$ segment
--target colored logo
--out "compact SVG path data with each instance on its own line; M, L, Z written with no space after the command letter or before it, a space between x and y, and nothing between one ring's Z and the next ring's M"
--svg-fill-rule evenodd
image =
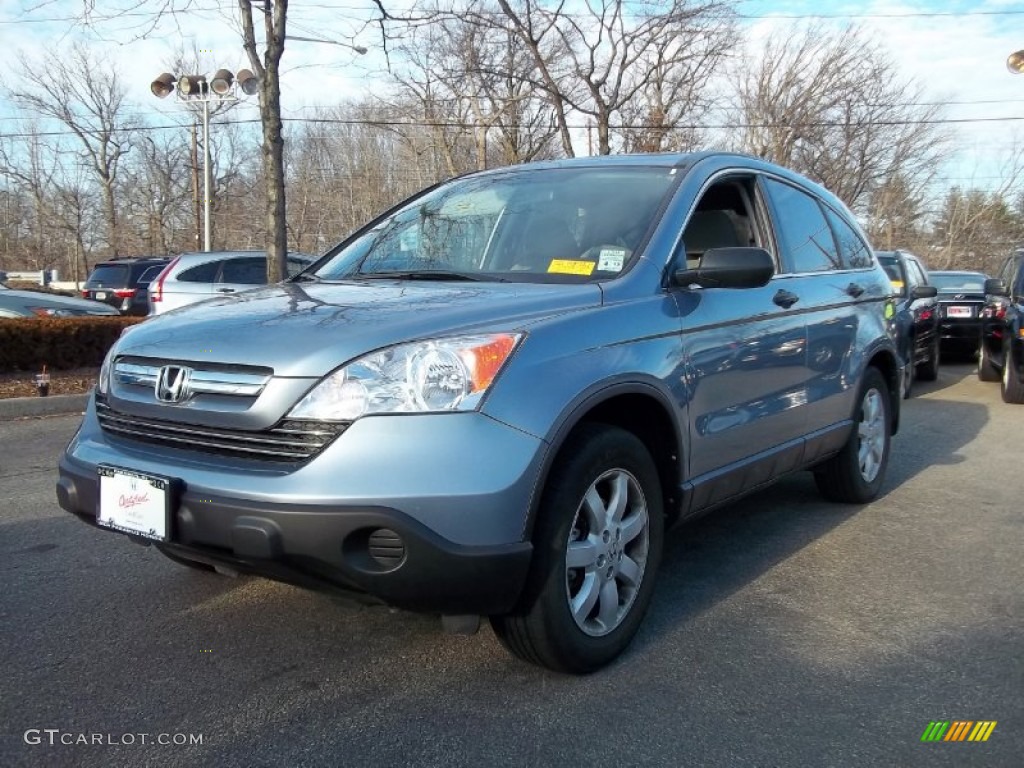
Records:
M926 728L920 739L923 742L936 742L940 741L955 742L969 741L974 742L988 741L998 721L931 721Z

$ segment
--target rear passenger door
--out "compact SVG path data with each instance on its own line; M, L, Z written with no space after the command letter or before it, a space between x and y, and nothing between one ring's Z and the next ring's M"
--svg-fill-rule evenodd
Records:
M804 393L803 430L816 434L808 445L804 460L813 460L815 452L833 451L839 435L827 436L830 426L839 425L851 417L859 383L855 375L859 362L852 359L858 332L859 302L879 298L868 295L873 289L871 252L863 238L845 217L805 189L781 179L765 177L764 184L779 241L781 263L787 275L787 289L799 298L796 305L806 326L808 376Z

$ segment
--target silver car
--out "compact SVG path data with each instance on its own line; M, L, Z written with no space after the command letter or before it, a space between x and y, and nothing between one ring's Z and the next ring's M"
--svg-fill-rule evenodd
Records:
M35 291L11 289L0 283L0 318L96 316L119 316L118 310L102 302Z
M249 572L441 615L449 631L473 631L486 616L504 645L522 659L572 673L590 672L615 658L632 639L650 602L667 526L754 492L785 474L810 469L823 496L841 502L868 503L880 492L899 415L903 368L891 334L892 287L850 212L829 192L778 166L742 154L702 153L582 158L479 172L433 187L374 219L294 279L151 319L124 332L107 356L81 426L59 461L59 505L102 530L127 535L192 568Z
M184 306L223 295L238 293L267 283L266 251L214 251L187 253L175 257L149 285L149 315L157 315ZM287 259L289 276L295 275L311 263L312 257L304 254L290 253Z

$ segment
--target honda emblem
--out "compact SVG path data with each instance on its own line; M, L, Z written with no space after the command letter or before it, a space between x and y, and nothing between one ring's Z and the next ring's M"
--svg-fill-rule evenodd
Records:
M158 401L170 403L179 403L185 401L190 395L189 383L193 369L184 366L172 365L167 365L160 368L155 387L155 396Z

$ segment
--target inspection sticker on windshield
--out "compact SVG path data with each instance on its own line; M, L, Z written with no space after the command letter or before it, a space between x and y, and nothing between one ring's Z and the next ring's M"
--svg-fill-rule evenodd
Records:
M550 262L547 272L550 273L567 274L588 276L592 274L596 265L593 261L572 260L564 259L555 259Z
M610 271L617 272L621 271L624 265L626 257L626 249L615 247L602 247L599 252L598 271Z

